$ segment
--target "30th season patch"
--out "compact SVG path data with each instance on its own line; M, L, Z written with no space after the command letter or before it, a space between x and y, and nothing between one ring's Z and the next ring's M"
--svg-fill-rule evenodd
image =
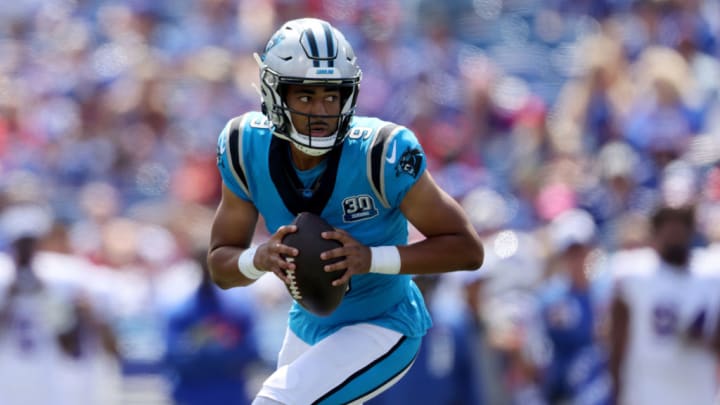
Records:
M342 203L343 207L343 222L351 222L369 219L379 215L373 198L366 194L362 195L351 196L344 199Z

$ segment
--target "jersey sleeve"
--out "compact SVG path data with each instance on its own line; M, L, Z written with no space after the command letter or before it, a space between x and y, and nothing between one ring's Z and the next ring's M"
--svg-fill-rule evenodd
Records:
M243 200L250 201L251 199L244 162L243 151L243 138L244 120L242 116L234 118L228 122L218 137L217 150L217 166L219 170L224 184L236 195Z
M427 164L425 154L421 145L412 131L404 127L398 127L394 134L388 138L383 161L384 167L384 171L385 195L390 206L399 206L408 191L418 180L426 169Z

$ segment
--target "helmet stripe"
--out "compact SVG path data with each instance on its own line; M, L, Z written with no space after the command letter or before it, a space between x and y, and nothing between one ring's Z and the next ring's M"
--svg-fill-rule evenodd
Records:
M326 49L321 46L325 41L324 39L325 35L324 31L319 28L317 24L312 24L311 28L318 46L318 57L320 60L324 60L329 56L325 54Z
M334 36L332 32L329 24L324 22L322 25L324 30L326 41L327 52L328 60L328 67L334 67L335 50L334 47Z
M308 39L311 54L310 56L313 60L313 67L319 67L319 59L318 61L319 56L318 45L313 31L311 27L305 28L305 34Z

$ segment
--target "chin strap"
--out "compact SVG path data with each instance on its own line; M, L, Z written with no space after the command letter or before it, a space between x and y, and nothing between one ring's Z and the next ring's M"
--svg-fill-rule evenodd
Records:
M311 156L322 156L326 154L332 150L332 148L328 149L316 149L307 147L293 142L293 143L301 152Z

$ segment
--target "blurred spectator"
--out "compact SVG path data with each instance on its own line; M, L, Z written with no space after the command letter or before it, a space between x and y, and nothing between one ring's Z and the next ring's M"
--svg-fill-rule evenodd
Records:
M608 248L613 249L617 248L623 235L616 231L620 225L619 220L625 215L636 214L647 215L659 197L659 193L656 189L642 185L643 168L640 157L629 145L621 141L611 141L601 147L595 161L595 171L587 174L592 175L597 174L597 181L588 181L588 185L580 190L580 200L578 205L589 212L593 217L599 228L598 242Z
M239 301L214 285L210 278L206 263L206 250L202 250L193 256L198 271L202 273L200 282L195 292L172 310L168 317L164 365L172 387L172 396L176 404L204 404L211 403L234 404L249 404L254 396L253 387L248 384L250 373L259 360L256 342L254 312L253 303L246 301Z
M477 405L489 403L483 400L484 396L478 350L475 327L468 323L451 323L435 314L433 324L424 341L412 367L398 383L366 404L373 405L409 403L418 404L424 403L442 405ZM439 276L419 276L414 278L431 309L433 305L433 295L439 281Z
M552 354L548 368L543 374L543 382L546 398L552 403L610 404L611 382L605 366L606 356L595 343L598 315L598 304L591 288L591 280L597 264L592 262L600 252L594 250L597 245L596 227L589 213L576 209L565 212L554 219L549 225L549 230L554 256L549 262L549 277L539 291L541 304L541 315L552 349Z
M479 379L476 383L481 394L481 404L505 404L510 403L510 389L506 383L506 361L503 351L493 346L490 341L490 324L488 319L483 316L490 295L487 288L489 279L493 275L488 271L478 271L461 275L461 285L458 294L462 297L463 301L460 305L461 314L458 322L472 332L474 349L470 352L475 367L479 368Z
M643 155L651 159L657 170L661 170L671 161L681 156L686 151L691 139L695 136L702 126L703 118L701 109L689 99L690 91L695 84L689 73L687 64L680 54L672 48L652 47L643 51L635 65L635 79L638 84L638 96L630 109L624 131L626 140Z
M631 212L620 215L615 221L617 224L614 228L614 235L610 238L614 241L613 246L612 252L620 252L647 247L650 241L649 221L646 215L638 212Z
M570 152L582 150L595 151L607 142L620 139L622 131L622 124L630 108L635 89L628 71L629 61L623 50L621 42L610 33L602 33L580 40L575 63L578 74L563 85L555 106L557 115L555 125L554 137L556 148L561 151Z
M503 391L507 392L508 403L513 405L530 404L546 404L541 385L541 373L547 362L549 353L547 343L543 335L541 321L539 315L537 301L530 292L521 290L509 290L488 299L483 312L488 326L488 341L491 349L500 353L502 360L502 369L500 382Z
M91 405L99 403L108 404L121 404L121 386L120 352L115 332L109 323L106 314L99 314L100 307L88 296L78 293L73 297L71 317L65 329L59 336L60 345L66 355L62 363L64 371L57 381L61 388L60 396L68 404L84 404Z
M539 302L534 292L542 274L542 257L539 247L539 242L532 234L510 230L502 230L486 237L483 246L487 246L484 266L487 276L480 281L479 285L473 282L467 284L468 293L481 291L480 299L468 295L469 299L477 305L477 310L485 328L483 341L487 342L487 348L482 352L491 358L491 375L496 376L496 387L491 390L490 404L499 398L503 403L514 404L545 404L541 386L541 373L547 362L549 354L547 340L544 335L539 309ZM499 365L499 371L492 364Z

